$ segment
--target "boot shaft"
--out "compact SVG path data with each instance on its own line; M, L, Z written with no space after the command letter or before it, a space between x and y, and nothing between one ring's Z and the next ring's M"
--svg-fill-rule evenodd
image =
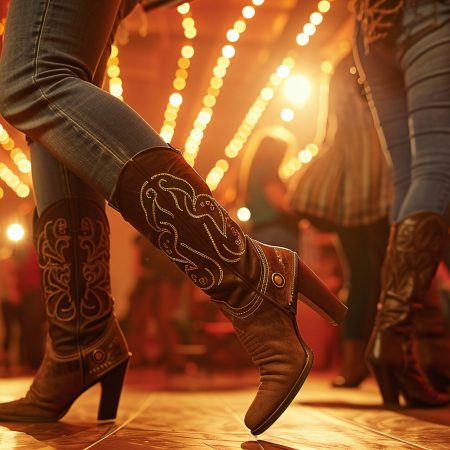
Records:
M213 299L219 302L226 302L232 309L255 303L264 298L278 307L297 299L297 255L290 250L264 245L245 235L239 226L213 197L207 185L186 162L179 151L170 147L160 147L142 152L127 164L122 172L116 192L116 201L120 212L126 219L155 245L166 253L189 278Z
M80 348L88 346L104 332L110 319L113 315L113 304L111 294L109 270L109 225L103 209L98 205L90 200L78 198L69 198L56 203L44 211L37 221L35 242L38 254L45 300L46 312L49 328L49 335L53 349L59 356L66 356L78 353Z
M378 325L383 329L396 326L408 328L412 327L412 317L415 311L420 310L423 306L427 293L443 252L448 242L449 227L442 217L435 213L424 212L414 214L397 223L392 225L386 257L382 269L382 293L379 307L381 311L378 317Z

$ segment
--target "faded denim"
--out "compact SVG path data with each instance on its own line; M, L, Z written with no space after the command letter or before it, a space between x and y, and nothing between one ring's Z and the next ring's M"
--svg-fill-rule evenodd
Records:
M390 36L370 46L369 54L364 54L361 31L357 30L355 56L359 71L366 77L369 102L377 124L381 126L381 138L386 142L392 164L395 197L390 219L396 222L416 212L426 211L438 213L449 221L450 187L450 1L418 2L407 0L406 5L394 26Z
M140 151L154 147L166 145L159 135L135 112L124 103L97 87L113 37L118 21L134 4L134 0L78 0L71 2L64 0L12 0L8 15L3 52L0 64L0 111L4 118L36 144L32 144L32 165L37 198L41 209L55 201L54 193L61 189L60 178L64 177L71 181L63 187L70 193L99 195L111 202L120 171L126 162Z

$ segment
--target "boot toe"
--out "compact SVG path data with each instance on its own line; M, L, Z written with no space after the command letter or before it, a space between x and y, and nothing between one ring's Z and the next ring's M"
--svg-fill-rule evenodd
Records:
M307 347L304 354L298 355L297 359L293 354L293 359L290 364L282 368L276 373L269 375L262 376L260 385L255 398L249 408L244 419L245 424L251 431L255 435L262 433L274 423L291 403L299 391L309 373L312 366L313 356L312 352Z
M56 420L48 409L42 408L24 399L17 400L0 404L0 421L7 422L48 422Z

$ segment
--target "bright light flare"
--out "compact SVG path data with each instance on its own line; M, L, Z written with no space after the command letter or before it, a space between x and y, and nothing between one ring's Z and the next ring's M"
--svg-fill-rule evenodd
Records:
M237 214L238 219L242 222L247 222L251 217L251 213L249 209L245 207L242 207L238 209Z
M325 0L321 1L319 1L318 5L318 9L321 13L325 13L329 11L331 7L331 5L329 1Z
M301 75L294 75L286 80L283 86L283 91L286 98L290 101L295 104L300 104L306 101L310 97L311 93L311 85L309 80L305 77Z
M290 122L295 118L295 114L293 110L290 108L284 108L281 112L280 117L281 115L281 119L285 122Z
M169 98L169 103L174 106L177 107L178 107L182 104L183 100L183 98L181 94L177 93L173 93Z
M25 232L24 233L24 228L19 224L15 223L8 226L7 231L6 229L6 234L9 240L14 241L19 241L23 239Z
M189 3L183 3L177 7L177 11L181 14L187 14L189 12L190 8L190 7Z
M250 6L245 6L242 11L243 18L250 19L254 17L256 11L255 11L254 7Z

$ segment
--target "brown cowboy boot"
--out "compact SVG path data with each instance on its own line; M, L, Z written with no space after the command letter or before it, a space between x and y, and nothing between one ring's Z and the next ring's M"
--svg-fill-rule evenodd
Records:
M312 353L301 337L297 327L296 316L297 295L299 290L310 298L309 303L332 321L341 323L347 308L335 298L300 260L297 254L289 250L262 244L248 237L217 202L204 182L186 162L179 151L171 147L159 147L141 152L126 164L119 179L114 200L124 218L171 258L195 284L207 293L231 321L241 342L261 371L261 383L256 396L245 417L245 422L254 434L262 433L282 414L304 383L312 364Z
M448 239L448 225L439 214L427 212L413 214L392 226L386 258L383 267L382 293L375 325L367 349L367 360L377 380L385 405L398 406L400 391L409 406L435 407L447 404L450 400L448 395L436 391L427 378L419 361L416 342L414 338L416 313L420 310Z
M76 398L93 385L99 382L103 385L98 415L99 420L114 419L129 358L127 346L113 311L113 300L111 296L109 272L109 225L103 209L97 204L87 199L72 198L59 201L44 211L38 220L36 234L37 249L42 277L48 324L48 333L46 349L43 361L29 390L24 398L0 405L0 421L33 422L43 422L56 421L65 415Z

